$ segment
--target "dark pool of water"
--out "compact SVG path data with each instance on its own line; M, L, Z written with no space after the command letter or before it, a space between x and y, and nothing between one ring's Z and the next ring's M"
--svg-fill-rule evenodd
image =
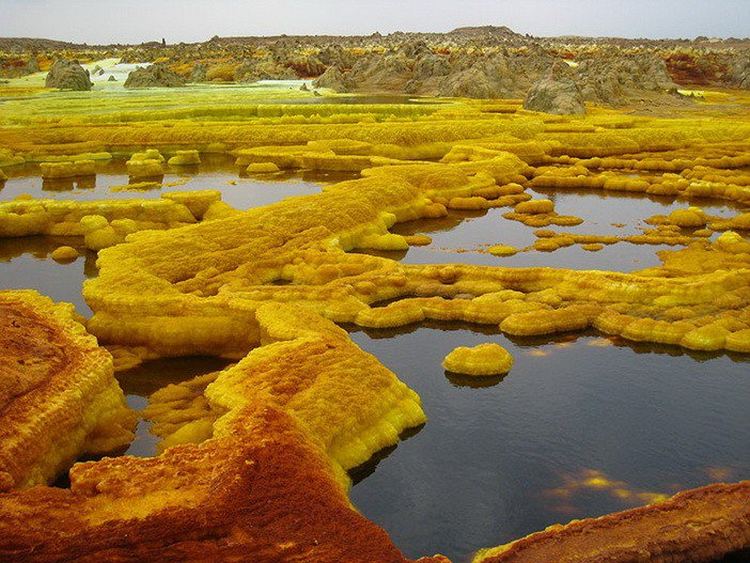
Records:
M148 396L167 385L180 383L201 375L220 370L228 365L229 361L218 358L189 357L187 358L172 358L162 359L146 362L137 368L116 374L117 379L126 396L127 403L133 410L140 411L148 404ZM151 422L141 419L138 423L134 440L123 454L141 456L153 456L157 454L156 446L159 439L150 432Z
M439 552L464 562L477 548L505 543L554 523L616 511L647 502L646 492L671 494L681 488L698 486L717 480L735 480L750 477L750 373L746 357L688 355L675 348L616 345L594 335L559 341L513 341L490 330L484 334L460 325L410 328L403 332L352 332L352 337L364 350L373 353L421 396L429 421L420 431L357 472L350 498L362 513L385 528L408 557ZM508 376L477 381L446 374L441 366L442 358L455 347L488 341L498 342L512 353L516 362ZM594 475L620 482L610 487L583 486L582 481Z
M96 253L85 250L81 237L24 237L22 238L0 238L0 289L34 289L56 301L73 303L79 313L87 317L91 316L91 311L84 301L81 293L83 280L96 275ZM60 264L49 258L49 254L63 244L79 249L79 257L72 263Z
M596 252L584 251L579 244L552 252L542 252L531 249L509 257L497 257L480 250L494 244L506 244L521 249L529 247L537 240L534 234L535 228L502 217L510 208L499 208L485 211L462 211L450 210L446 218L413 221L393 226L392 232L407 235L426 232L434 239L430 245L422 247L411 247L408 251L378 253L383 256L414 264L437 263L461 263L520 267L541 266L578 269L602 269L618 271L631 271L662 264L656 253L661 250L682 248L678 246L656 245L637 245L625 242L609 245ZM535 199L546 198L553 200L557 212L562 215L576 215L585 221L579 225L571 227L547 226L556 232L623 236L642 233L638 226L650 228L643 220L657 214L665 215L676 209L688 207L689 203L685 201L625 194L584 191L528 191ZM696 202L707 214L727 217L739 213L743 209L727 207L726 202L706 200Z
M145 191L124 192L110 191L110 187L129 184L124 162L116 160L100 164L101 170L96 177L83 180L80 185L74 180L67 180L50 185L41 179L37 166L33 165L8 169L10 178L0 190L0 201L8 201L21 194L27 193L40 198L83 200L151 198L159 198L161 193L169 191L215 189L221 190L224 201L241 210L271 204L288 197L318 193L323 185L351 178L351 174L308 172L283 173L256 177L241 176L230 158L220 157L207 157L199 167L165 175L164 182L185 182L179 186ZM88 277L96 275L96 254L85 249L81 237L50 237L36 236L30 237L0 239L0 289L35 289L56 300L74 303L81 314L87 317L92 314L81 295L82 283ZM59 264L49 258L49 254L63 244L79 249L80 257L71 263Z
M158 189L120 191L110 189L141 180L129 180L124 160L116 159L97 163L97 176L72 179L42 180L38 165L31 164L7 169L9 178L4 185L0 184L0 201L8 201L22 194L28 194L38 198L87 200L114 199L159 198L162 193L173 191L218 190L222 193L222 200L238 209L247 209L277 202L288 197L318 193L324 184L351 178L352 174L329 173L308 171L248 176L239 168L234 166L232 158L225 155L203 155L201 165L188 167L167 167L167 171L163 178L151 179L167 184L178 184Z

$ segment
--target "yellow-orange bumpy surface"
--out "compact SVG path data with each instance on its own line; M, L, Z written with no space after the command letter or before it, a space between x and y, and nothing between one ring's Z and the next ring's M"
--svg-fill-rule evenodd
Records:
M348 479L344 471L364 461L383 446L394 442L402 430L425 421L417 396L372 357L359 350L341 329L313 314L291 306L266 306L256 311L264 345L236 365L218 374L206 390L203 413L212 421L202 443L178 443L156 458L122 457L75 465L70 474L71 489L34 488L0 495L0 557L42 561L74 558L83 560L160 558L337 561L406 561L381 529L357 513L346 498Z
M139 224L143 217L114 218L105 206L66 219L59 203L13 202L14 208L0 208L0 226L6 236L52 232L72 222L88 247L99 251L99 276L85 283L84 295L94 314L86 327L131 364L142 357L206 354L228 356L240 361L227 369L153 394L147 412L162 440L163 455L147 460L128 457L75 466L69 491L41 488L9 492L0 504L0 555L19 558L214 558L398 561L401 557L383 532L354 513L345 496L345 471L396 440L401 430L425 421L417 397L378 362L358 349L332 322L389 329L429 320L490 324L515 337L592 329L629 340L660 343L701 351L750 352L750 245L743 206L750 204L750 123L744 110L707 108L710 121L690 112L665 119L595 111L584 123L519 114L498 114L484 104L338 105L227 105L175 108L170 97L138 98L112 118L107 100L94 93L84 102L72 100L63 111L54 100L36 98L29 103L44 111L21 111L13 100L0 106L1 166L44 161L50 176L85 169L94 155L126 150L131 176L161 175L166 168L164 153L177 165L195 163L207 152L231 153L249 174L300 168L357 175L357 179L328 186L320 193L241 213L210 199L177 202L153 225ZM556 213L553 195L533 196L527 190L617 191L685 200L683 208L649 221L642 234L606 235L540 231L531 250L550 251L579 244L594 250L610 244L667 244L677 249L658 253L661 265L635 272L410 264L352 250L394 251L427 241L390 232L395 223L505 206L504 217L535 227L578 225L583 218ZM625 516L552 530L491 554L508 559L551 560L577 554L625 559L633 553L622 547L623 537L642 542L654 557L691 552L710 558L748 544L746 483L697 491ZM707 196L740 208L731 218L712 216L699 208ZM64 128L48 116L69 114L77 126ZM509 256L515 248L495 246L487 251ZM160 104L157 111L142 109L151 101ZM716 551L699 551L713 539Z
M125 405L124 395L114 378L111 357L76 319L71 305L57 304L33 291L0 291L0 491L47 483L68 467L81 455L109 453L123 447L132 441L136 415Z
M501 375L510 371L513 363L513 357L508 351L498 344L494 343L485 343L472 347L459 347L450 352L443 361L443 366L447 371L465 375L478 376Z

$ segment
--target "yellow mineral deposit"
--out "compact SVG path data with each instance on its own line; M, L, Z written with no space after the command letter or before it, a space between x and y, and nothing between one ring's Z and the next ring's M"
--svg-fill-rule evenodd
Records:
M158 150L154 149L149 149L141 153L134 153L126 163L128 174L131 178L151 178L163 176L164 172L164 168L163 164L165 160Z
M239 104L236 89L207 87L167 93L158 90L114 96L100 89L59 101L59 91L5 98L0 111L0 161L3 168L38 162L46 179L94 174L97 160L130 154L126 171L133 180L163 176L168 166L197 164L206 153L230 155L244 174L266 174L288 169L332 173L348 178L319 192L240 212L221 201L219 192L167 191L158 199L79 201L25 197L0 203L0 236L60 235L82 237L82 246L97 252L98 275L84 282L83 295L93 314L83 329L71 309L29 292L0 292L0 336L11 377L0 380L0 419L0 489L9 491L0 504L0 552L45 559L118 557L190 559L403 560L385 533L353 510L346 495L347 471L398 440L400 432L426 422L419 397L374 357L360 350L335 322L386 330L426 321L456 321L497 327L508 335L521 337L591 330L613 338L715 352L750 353L750 245L746 207L750 202L750 121L746 97L710 103L711 119L678 105L649 116L599 106L574 121L521 110L519 101L379 104L267 104L249 89ZM707 560L750 545L748 482L690 490L653 506L552 528L478 555L478 561L629 560L648 554L698 554ZM408 221L477 215L501 207L507 218L538 229L531 249L548 252L578 244L590 252L612 244L665 244L674 249L658 251L659 265L638 271L407 263L355 250L402 251L431 241L426 235L400 235L394 226ZM146 411L163 452L155 458L110 458L73 465L70 491L27 485L48 483L84 454L102 454L128 444L134 420L111 373L149 359L203 354L237 360L224 370L155 392ZM655 217L639 234L607 235L568 232L583 219L555 212L554 191L630 192L627 197L658 196L686 202L668 215ZM473 375L506 374L514 360L499 344L454 349L445 359L446 370ZM615 483L614 492L631 502L647 503L663 499ZM707 196L736 209L733 216L713 216L700 208ZM237 67L222 59L210 74L222 81ZM548 348L525 350L526 361L544 363ZM487 248L492 255L509 256L517 249L500 244ZM194 534L197 520L213 527L203 539ZM605 477L589 475L587 487L604 486ZM488 243L504 240L500 227ZM17 361L45 357L42 365ZM29 440L32 431L50 439Z
M280 171L278 166L272 162L258 162L249 164L246 169L246 173L251 174L267 174L276 173Z
M131 200L81 201L23 198L0 204L0 237L21 237L34 235L83 236L86 247L96 251L124 241L127 235L145 229L169 229L201 221L212 205L221 203L221 193L214 190L164 193L160 200Z
M168 161L169 166L182 166L197 165L201 163L199 152L196 150L178 150Z
M510 256L515 255L518 251L518 249L509 245L505 245L500 244L491 246L486 250L491 254L497 256Z
M61 162L44 162L40 163L41 174L44 179L70 178L81 176L90 176L96 174L95 163L93 160L77 160L79 161Z
M513 357L506 349L496 343L485 343L472 347L459 347L450 352L443 360L443 367L450 372L464 375L479 376L503 375L509 372L513 364Z
M52 259L58 262L63 263L71 262L75 260L79 255L78 251L74 248L69 246L60 246L54 250L51 254Z
M426 246L432 244L432 239L430 236L423 234L414 234L416 235L404 236L404 238L409 246Z
M574 216L562 216L557 214L554 210L554 206L553 202L547 199L532 199L515 204L514 211L503 214L506 219L516 220L521 222L530 227L544 227L553 224L560 226L572 226L580 224L583 220Z

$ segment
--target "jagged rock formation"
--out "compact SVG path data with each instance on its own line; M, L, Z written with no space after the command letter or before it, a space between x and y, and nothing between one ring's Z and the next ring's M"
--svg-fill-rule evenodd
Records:
M750 53L745 53L744 55L737 58L732 66L731 73L731 84L732 86L744 89L750 89Z
M165 64L154 64L147 67L138 68L130 73L123 86L129 88L158 87L178 87L186 85L185 79L173 72Z
M313 82L313 87L318 88L327 88L339 92L345 92L350 91L353 87L353 83L341 71L336 65L329 67L324 73Z
M360 58L347 73L335 73L336 80L350 91L382 91L433 96L485 98L522 97L529 87L551 63L553 59L543 49L531 49L521 53L510 53L502 47L491 52L457 52L447 54L433 50L423 41L413 41L405 43L383 55L374 54Z
M639 55L623 55L618 51L612 51L602 56L583 60L578 67L578 83L585 100L616 106L627 103L629 98L637 97L641 92L664 93L676 90L677 86L668 74L666 65L662 59L652 53Z
M203 82L207 80L207 71L208 69L206 65L202 63L198 63L193 67L190 78L190 82Z
M234 81L244 83L255 82L261 80L291 80L299 78L294 70L280 63L271 56L259 60L253 59L247 59L238 67L234 71Z
M300 54L300 55L289 57L291 58L282 57L282 61L287 58L286 63L290 70L294 72L296 77L305 78L316 77L322 75L325 71L327 67L319 58L313 55L308 55Z
M30 74L35 73L40 71L40 68L38 62L37 56L33 53L26 65L26 72Z
M2 56L2 52L0 49L0 77L11 78L15 78L24 76L35 73L40 71L40 69L36 53L31 53L27 60L23 57L8 57Z
M549 73L529 90L524 102L525 109L547 113L563 115L582 115L586 111L582 94L574 79L573 74L565 63L557 63L550 68Z
M320 50L317 57L322 63L328 67L333 66L337 66L340 68L350 68L355 63L356 58L350 50L345 49L337 43L327 45Z
M45 86L49 88L58 88L63 90L86 91L90 91L93 85L90 79L89 72L82 67L76 60L70 61L60 59L55 62L50 69L45 81Z
M79 58L91 61L118 55L125 64L160 60L183 79L192 82L251 82L267 79L321 79L321 84L339 91L368 93L381 92L415 95L487 98L522 98L533 84L539 82L554 61L563 59L580 64L576 81L586 101L620 106L643 100L673 102L674 98L658 98L679 84L748 88L749 41L736 39L655 40L577 37L539 38L516 33L504 26L462 27L446 33L395 32L387 35L343 36L215 37L203 43L164 45L160 42L149 42L134 46L117 45L94 47L31 39L0 39L0 76L12 78L34 72L34 61L45 66L45 60L70 57L71 52L80 53ZM339 70L331 76L324 76L332 66Z

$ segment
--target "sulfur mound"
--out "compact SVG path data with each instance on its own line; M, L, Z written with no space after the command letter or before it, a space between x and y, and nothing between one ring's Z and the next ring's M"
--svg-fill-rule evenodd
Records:
M92 160L78 160L76 161L46 162L40 163L41 174L44 179L68 178L84 176L92 176L96 174L95 162Z
M93 85L90 79L89 72L82 67L77 61L69 61L61 59L54 62L49 71L46 77L45 84L46 88L57 88L63 90L86 91L91 90Z
M200 155L197 150L178 150L168 161L168 165L179 166L184 166L201 164Z
M458 347L446 356L443 362L443 366L447 371L460 374L476 376L502 375L510 371L513 364L513 357L508 351L498 344L494 343L484 343L471 348L467 347Z
M0 291L0 445L0 491L47 483L68 467L82 454L100 454L114 451L125 446L132 440L135 417L125 404L124 396L113 375L112 358L75 318L73 305L55 303L33 291Z
M142 67L130 72L124 84L124 88L168 87L178 87L186 85L186 80L171 70L165 64L153 64L146 67Z
M61 263L70 262L76 259L79 255L78 251L74 248L69 246L60 246L54 250L51 254L52 259L56 261Z
M83 236L85 245L92 250L98 250L123 242L128 235L142 230L175 228L203 220L213 206L220 203L221 193L212 189L192 192L166 192L159 200L133 199L91 201L72 201L29 198L0 203L0 237L18 237L38 235L69 236Z
M491 246L486 250L491 254L496 256L505 257L514 255L518 252L518 248L508 245L499 244Z
M129 177L134 178L151 178L163 176L164 172L163 162L164 158L154 148L141 153L134 153L126 163L126 165Z
M276 173L280 171L279 167L275 164L271 162L258 162L256 163L252 163L247 166L246 171L247 174L269 174Z

